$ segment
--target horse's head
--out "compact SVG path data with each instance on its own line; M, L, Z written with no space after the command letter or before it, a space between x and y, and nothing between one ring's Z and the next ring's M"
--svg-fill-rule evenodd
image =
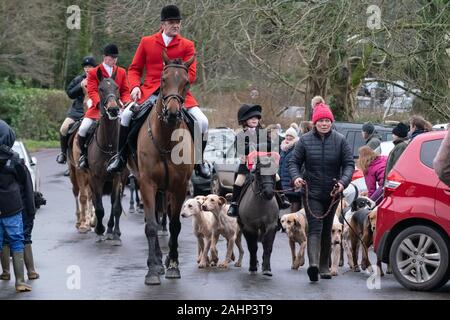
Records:
M100 100L100 108L102 116L107 116L111 120L115 120L118 118L120 109L119 106L119 88L114 79L114 75L110 78L104 78L101 71L100 67L97 71L97 77L99 81L99 87L98 85Z
M194 62L195 56L192 56L188 61L184 62L180 59L170 60L164 50L163 52L163 58L165 65L161 77L160 93L162 98L162 108L159 112L159 117L166 122L170 121L173 122L181 119L181 109L184 104L185 98L190 86L189 75L188 71L191 64Z
M266 200L270 200L274 197L275 176L278 169L278 165L271 156L265 156L263 157L258 157L256 164L253 169L255 177L256 183L259 189L258 191Z

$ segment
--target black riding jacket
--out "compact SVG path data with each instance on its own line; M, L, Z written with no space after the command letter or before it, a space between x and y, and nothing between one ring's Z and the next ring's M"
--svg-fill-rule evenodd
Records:
M332 130L323 137L315 129L301 136L300 140L296 144L291 158L288 162L288 168L293 181L298 178L303 178L307 182L309 190L309 197L321 200L326 200L330 198L330 194L335 184L334 179L342 183L345 189L351 181L355 165L351 149L348 144L343 135L334 130ZM303 163L305 166L305 172L301 171Z
M84 114L84 110L83 101L85 96L83 91L81 85L82 80L86 78L86 76L83 72L83 74L76 77L70 82L66 90L68 97L73 100L71 107L68 111L67 116L74 120L78 120L82 118Z

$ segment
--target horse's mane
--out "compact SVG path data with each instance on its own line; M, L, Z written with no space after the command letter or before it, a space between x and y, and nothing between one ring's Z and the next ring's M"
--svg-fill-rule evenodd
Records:
M184 62L183 61L181 58L177 58L173 60L170 60L168 64L170 64L183 65Z

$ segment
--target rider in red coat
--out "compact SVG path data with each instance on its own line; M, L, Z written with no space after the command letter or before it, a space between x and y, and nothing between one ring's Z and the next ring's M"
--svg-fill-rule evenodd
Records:
M81 150L81 154L79 162L79 168L88 168L87 156L86 136L89 128L94 122L100 119L100 111L99 107L100 101L98 90L99 81L97 77L97 72L100 69L104 78L108 78L112 77L118 86L120 94L120 100L124 105L131 101L125 69L116 65L118 56L118 49L116 45L112 44L107 44L104 49L103 62L89 71L87 79L87 91L92 103L86 113L78 131L78 136L79 146Z
M179 9L174 5L168 5L163 8L161 12L161 29L162 31L149 36L143 37L137 49L133 60L128 69L128 77L131 90L131 98L141 104L149 99L153 104L157 97L164 65L162 55L165 49L170 60L180 58L184 61L189 60L195 53L195 48L193 42L179 35L181 24L181 15ZM121 125L119 139L119 155L108 168L108 172L118 172L122 170L126 164L127 150L126 144L132 112L130 106L121 114ZM198 106L197 102L188 90L185 101L184 106L199 125L202 136L202 155L206 145L206 135L208 128L208 120ZM209 168L201 163L195 165L196 173L206 178L210 176ZM189 66L189 78L191 84L196 80L196 60ZM141 79L144 69L146 70L144 82L141 86Z

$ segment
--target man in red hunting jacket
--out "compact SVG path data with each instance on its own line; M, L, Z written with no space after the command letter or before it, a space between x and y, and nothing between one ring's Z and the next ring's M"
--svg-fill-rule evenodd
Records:
M131 90L131 98L141 104L149 99L154 103L157 98L160 81L164 65L162 55L163 51L166 49L169 59L181 58L184 62L188 60L195 54L195 47L193 42L185 38L180 35L181 22L182 18L178 7L174 5L168 5L163 8L161 12L161 31L149 36L142 38L134 56L133 60L128 69L128 78ZM121 125L119 139L119 155L116 159L108 168L108 172L117 172L122 170L126 164L127 152L126 143L132 111L129 106L121 115ZM197 101L188 90L186 97L184 106L196 121L202 134L202 155L206 145L206 136L208 128L208 120L199 107ZM206 178L210 177L209 167L196 161L195 169L197 174ZM196 61L194 61L189 68L189 78L191 84L196 80ZM145 68L146 74L143 84L141 86L141 78Z
M103 62L88 72L87 83L87 91L92 103L86 113L78 131L78 139L81 152L81 156L79 162L79 168L88 168L87 155L86 136L89 128L95 121L100 119L100 110L99 106L100 102L100 97L98 91L99 79L98 81L97 74L98 70L100 69L104 78L108 78L112 77L118 86L120 94L120 100L122 104L126 104L131 101L127 79L126 70L116 65L118 57L118 47L114 44L107 44L104 49Z

